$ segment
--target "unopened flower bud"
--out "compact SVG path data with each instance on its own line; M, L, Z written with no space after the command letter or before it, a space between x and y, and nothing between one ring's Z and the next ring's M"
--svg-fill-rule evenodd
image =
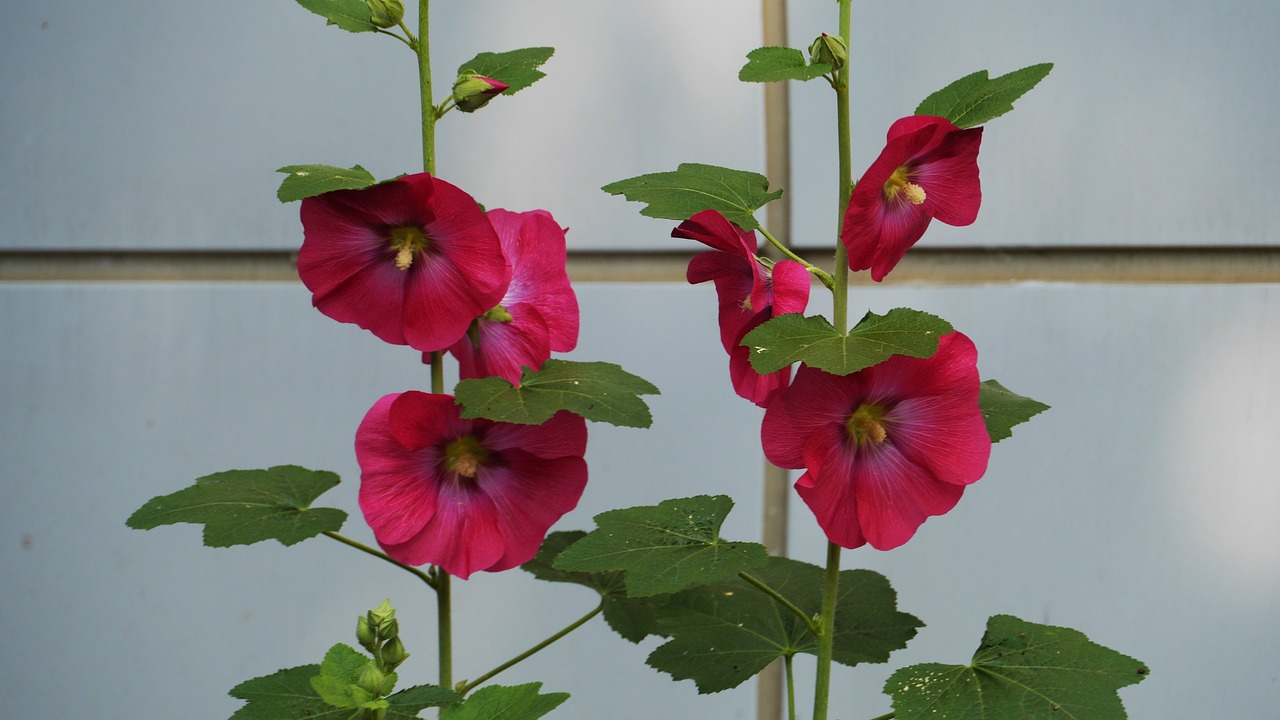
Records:
M468 71L459 75L453 87L452 97L458 109L468 113L473 112L483 107L494 97L507 90L509 86L501 81L479 75Z
M373 697L381 697L386 692L387 679L385 674L377 667L375 663L369 662L361 672L357 681L357 685L363 690L369 693Z
M377 633L373 626L370 624L367 616L359 616L357 623L356 636L361 646L372 652L378 640Z
M381 622L377 629L379 637L383 639L389 639L398 636L398 620L393 617Z
M368 616L368 620L370 624L376 627L382 624L395 616L395 611L387 598L376 608L369 611Z
M385 667L391 670L393 670L406 660L409 656L401 640L397 637L393 637L382 646L381 657Z
M390 28L400 23L404 16L405 11L401 0L365 0L371 12L371 22L380 28Z
M823 33L809 46L810 59L811 63L821 63L829 65L834 70L839 70L844 66L848 58L848 51L842 39L837 36L833 36Z

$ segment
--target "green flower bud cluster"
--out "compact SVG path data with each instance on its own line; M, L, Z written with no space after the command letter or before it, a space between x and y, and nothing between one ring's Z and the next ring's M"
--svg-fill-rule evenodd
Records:
M395 616L395 611L387 599L377 607L358 619L356 633L359 644L371 653L380 671L391 672L409 657L398 635L398 622Z
M384 600L378 607L357 618L356 636L360 645L372 654L372 658L361 668L355 684L348 687L351 698L360 710L359 720L384 720L389 707L384 697L391 693L396 681L395 669L409 657L398 635L398 622L389 600Z

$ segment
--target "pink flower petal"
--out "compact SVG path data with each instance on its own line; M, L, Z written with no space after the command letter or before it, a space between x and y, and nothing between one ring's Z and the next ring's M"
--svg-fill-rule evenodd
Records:
M588 435L585 421L582 417L562 410L541 425L531 425L508 423L494 423L489 427L486 437L486 445L496 450L519 449L536 457L547 459L566 457L581 457L585 453Z
M958 332L941 337L938 353L926 359L895 356L873 367L840 378L802 365L791 384L768 405L762 425L762 442L767 459L782 467L807 469L795 485L830 540L847 548L867 542L881 550L903 545L927 518L950 511L959 499L965 485L978 480L985 471L991 444L978 402L979 380L976 368L977 352L970 340ZM878 427L879 435L869 432L868 421Z
M487 569L499 560L506 551L506 544L492 501L469 482L460 482L455 479L438 484L438 511L420 533L404 543L391 545L384 543L384 548L395 560L410 565L432 564L439 566L451 575L466 579L475 571Z
M539 427L462 419L451 396L409 392L384 397L371 409L357 431L356 454L362 470L359 504L380 545L397 561L411 565L434 564L464 579L477 570L505 570L531 559L551 525L575 506L587 482L585 420L563 411Z
M744 231L729 221L720 213L714 210L705 210L694 215L671 232L672 237L696 240L713 248L749 260L758 253L758 244L753 231Z
M472 319L495 305L504 293L511 273L497 236L472 197L454 186L423 173L358 190L335 191L303 200L301 213L305 237L298 259L299 276L312 292L314 306L335 319L360 325L388 343L406 344L425 352L440 350L458 340ZM411 228L422 234L427 245L402 258L391 237L398 228ZM396 264L408 260L407 268Z
M491 571L500 571L520 565L533 558L551 526L562 516L575 508L584 490L588 478L587 465L581 457L566 457L544 459L515 449L503 454L507 464L478 479L493 507L495 525L501 528L504 538L504 554L484 569ZM529 502L530 497L536 497L538 502Z
M566 270L566 233L545 210L520 213L494 208L488 212L488 217L499 237L504 251L512 265L511 283L501 303L505 307L521 303L529 303L537 307L547 326L551 351L567 353L576 347L579 330L579 307Z
M422 478L434 476L440 459L437 449L408 450L390 433L390 409L399 394L382 397L367 414L357 430L355 451L362 473L359 502L367 520L380 542L391 543L403 542L420 532L435 513L435 495Z
M513 319L507 323L480 318L474 321L475 326L470 333L450 347L450 352L458 359L460 379L494 376L500 377L515 385L519 385L524 366L537 371L550 356L549 333L540 311L531 305L521 303L505 307Z
M981 128L960 130L944 118L928 116L912 116L896 121L888 132L886 147L854 187L842 224L841 239L848 253L849 269L856 271L870 269L874 281L881 281L921 237L934 217L947 224L966 225L974 221L980 204L981 194L976 160L981 137ZM891 201L884 188L897 171L906 168L907 181L918 185L925 195L922 204L914 205L900 192Z

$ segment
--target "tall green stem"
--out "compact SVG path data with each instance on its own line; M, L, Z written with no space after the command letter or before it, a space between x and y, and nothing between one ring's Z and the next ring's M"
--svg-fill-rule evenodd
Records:
M451 690L453 686L452 673L452 645L450 575L441 569L437 578L438 657L439 667L439 686Z
M425 172L435 176L435 107L433 99L430 52L430 0L419 0L418 31L416 46L418 60L420 95L423 163ZM444 570L437 568L435 587L437 592L438 658L439 666L439 685L447 689L453 687L452 674L451 577ZM431 387L433 393L440 394L444 392L443 355L440 351L431 354Z
M826 720L828 710L833 644L835 628L835 614L838 589L841 547L833 543L829 543L828 548L826 574L821 615L821 633L818 640L818 648L814 703L814 720Z
M844 215L850 196L852 181L852 165L850 127L850 109L849 86L850 62L846 61L845 67L835 72L835 88L837 96L837 120L839 175L837 235L833 281L834 325L841 333L847 332L848 272L847 251L840 239ZM846 47L851 47L851 0L839 0L840 36Z
M429 42L429 16L430 0L419 0L419 32L417 38L417 49L419 74L421 105L423 152L424 170L428 173L435 175L435 108L433 99Z

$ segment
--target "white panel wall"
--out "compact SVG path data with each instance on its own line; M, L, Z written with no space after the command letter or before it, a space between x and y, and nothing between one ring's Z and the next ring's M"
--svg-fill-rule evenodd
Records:
M346 532L369 542L355 506L357 469L350 451L354 427L377 396L428 384L415 359L315 314L300 286L233 285L0 286L5 322L0 368L5 381L0 496L0 605L6 609L0 657L8 713L37 717L58 696L58 715L115 718L225 717L237 706L222 694L239 680L317 659L332 642L345 641L353 615L388 596L400 607L411 653L407 673L432 676L433 601L415 581L321 538L289 550L272 545L220 550L202 548L194 526L128 531L122 522L140 503L213 471L291 463L337 471L347 480L325 499L354 513ZM976 644L987 615L1000 611L1077 628L1150 664L1151 679L1123 694L1135 717L1257 717L1277 699L1275 668L1280 667L1280 561L1274 440L1280 397L1273 359L1280 350L1280 296L1273 287L1084 287L1030 285L983 289L904 289L855 292L854 308L908 305L944 314L979 343L982 373L1055 406L996 447L990 471L948 516L930 520L910 544L888 554L865 549L846 553L846 565L883 569L899 589L901 605L930 625L891 665L927 660L964 661ZM574 357L617 361L661 386L649 431L592 426L588 458L593 474L582 504L560 527L589 529L591 514L696 493L729 493L740 501L725 535L744 539L757 533L758 411L731 395L714 329L714 301L708 289L670 285L584 286L584 343ZM642 665L652 641L636 649L597 625L502 680L534 680L573 693L565 718L748 717L749 689L702 698ZM592 594L576 587L549 587L515 571L457 583L458 677L473 675L592 607ZM839 717L869 717L889 709L876 694L889 666L839 674ZM801 503L793 503L793 553L819 563L825 546ZM69 682L88 684L84 692L62 692Z

